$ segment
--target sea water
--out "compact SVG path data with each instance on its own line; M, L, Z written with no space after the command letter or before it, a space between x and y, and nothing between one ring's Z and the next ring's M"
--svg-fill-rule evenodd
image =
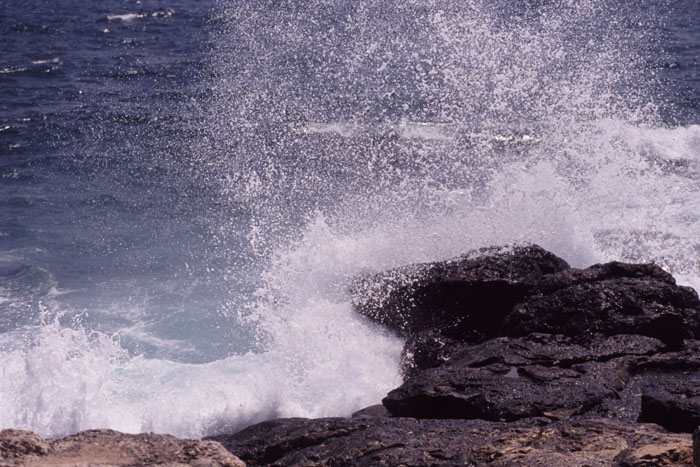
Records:
M192 437L233 430L271 417L347 415L379 400L400 382L401 339L352 313L346 288L355 276L413 262L447 259L478 246L534 241L579 267L610 260L658 263L685 284L700 287L700 4L691 0L624 2L608 0L434 1L105 1L89 6L69 0L0 3L0 27L4 44L0 65L0 428L23 428L53 437L89 428L111 428L128 432L157 431Z

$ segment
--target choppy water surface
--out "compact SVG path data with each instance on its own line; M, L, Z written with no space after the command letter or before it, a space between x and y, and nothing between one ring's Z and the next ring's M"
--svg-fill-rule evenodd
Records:
M345 287L355 275L411 262L444 259L475 247L519 241L537 242L579 267L605 260L656 261L686 284L700 287L700 4L689 0L625 3L604 0L503 2L367 2L107 1L91 7L67 0L48 3L30 0L20 9L0 4L0 30L5 43L0 62L0 427L26 428L51 436L97 427L199 436L278 416L344 415L377 401L400 382L397 364L402 342L351 313Z

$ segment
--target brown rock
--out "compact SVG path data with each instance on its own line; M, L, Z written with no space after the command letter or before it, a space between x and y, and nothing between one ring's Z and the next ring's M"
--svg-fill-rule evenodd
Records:
M48 442L33 432L9 429L0 431L0 459L12 459L27 456L39 456L46 455L49 451L49 447Z
M0 431L0 466L82 466L127 466L131 467L144 466L180 466L215 467L243 467L245 464L219 444L213 441L187 440L179 439L169 435L147 434L125 434L110 430L90 430L77 433L60 439L46 440L31 432L12 430Z

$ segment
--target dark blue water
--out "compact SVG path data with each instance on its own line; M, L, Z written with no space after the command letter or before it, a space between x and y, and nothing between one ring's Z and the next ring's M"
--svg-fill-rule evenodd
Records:
M5 8L0 23L5 41L0 77L3 96L0 113L0 141L2 168L2 251L9 260L2 267L10 288L27 292L10 298L0 324L5 333L20 324L36 323L40 313L40 301L53 287L66 291L60 299L72 310L65 319L89 309L91 315L82 317L98 328L114 329L126 323L120 315L95 311L115 306L138 309L163 308L168 322L144 322L145 327L157 326L159 339L190 338L193 327L210 337L220 323L217 317L232 281L221 284L222 266L214 257L217 245L212 237L217 217L236 214L220 211L207 183L193 172L193 147L201 145L196 101L206 98L202 81L212 22L212 4L184 2L114 2L88 8L73 2L29 2L22 8ZM223 354L251 347L242 335L234 339L217 338ZM178 314L197 307L204 318L200 321L177 319ZM236 232L226 237L226 248L237 248ZM158 352L146 343L133 343L138 350ZM211 358L195 353L191 359Z
M482 244L527 240L539 242L577 264L612 258L658 262L688 283L698 284L700 197L700 3L694 0L623 3L609 1L439 2L431 6L382 2L103 1L91 6L83 2L26 0L20 7L0 0L0 352L10 382L0 387L0 427L26 427L48 435L105 425L129 431L157 430L194 436L276 415L341 414L375 401L395 383L399 342L351 316L343 286L358 271L445 257ZM158 414L159 407L182 407L171 419ZM367 367L383 370L384 378L366 378ZM191 413L211 404L192 425ZM338 392L351 380L358 387Z

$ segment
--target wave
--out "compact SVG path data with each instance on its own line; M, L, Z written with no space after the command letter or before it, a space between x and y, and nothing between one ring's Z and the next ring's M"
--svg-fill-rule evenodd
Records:
M108 15L107 18L108 21L114 21L118 20L119 21L128 22L145 17L147 15L140 13L126 13L128 14L112 15Z
M118 21L126 23L132 22L138 19L149 18L149 17L156 18L165 18L170 17L176 12L171 9L163 9L151 12L131 13L119 14L107 15L106 18L109 21Z
M34 430L45 436L57 436L90 428L107 427L126 432L164 432L193 438L225 430L230 431L264 419L285 416L326 416L340 413L349 415L351 411L374 402L400 381L396 369L400 344L396 339L383 335L349 314L343 305L319 302L307 312L314 325L296 321L284 340L267 353L232 357L206 364L190 365L170 361L129 356L117 339L98 332L67 328L55 321L41 327L31 348L0 353L3 360L3 377L0 383L0 426ZM326 335L319 334L319 326L325 327Z
M155 346L187 349L186 342L159 340L133 321L115 333L64 319L68 312L61 301L45 301L45 323L24 328L0 354L4 376L0 382L0 427L28 428L48 437L90 428L108 427L127 432L157 431L192 437L230 430L271 417L344 415L376 402L400 382L398 363L402 341L352 313L346 287L356 275L409 263L447 259L472 248L526 241L540 244L578 267L611 260L658 263L685 283L700 289L700 207L698 163L700 125L667 128L659 121L655 94L644 69L650 31L605 0L510 3L444 1L430 3L408 2L389 12L384 2L222 2L206 86L209 93L201 113L208 131L192 140L193 185L204 180L216 187L217 222L209 227L220 234L216 260L226 264L223 275L244 276L261 271L254 292L246 294L235 318L254 327L256 339L249 352L193 365L155 356L139 356L125 342L135 336ZM240 252L225 248L233 232L246 240L256 263L239 262ZM194 324L201 318L194 309L189 316Z
M257 291L252 320L256 320L266 350L200 364L188 364L131 355L121 344L119 336L64 326L59 319L45 324L24 337L27 346L1 353L4 377L0 383L0 426L30 429L50 437L90 428L108 427L127 432L157 431L191 438L238 428L273 417L349 415L354 410L375 403L400 382L398 362L402 342L352 313L346 291L350 280L359 274L414 262L449 258L475 247L523 241L535 241L579 266L610 260L656 261L684 282L699 288L700 243L696 234L700 216L696 178L664 169L655 162L676 157L678 145L693 147L698 128L647 128L610 121L597 124L567 148L585 150L576 161L570 151L559 159L531 153L527 162L514 161L502 167L487 184L488 196L478 195L467 187L434 192L434 204L386 218L360 221L346 210L343 216L328 217L318 210L310 216L296 241L277 251L263 275L265 285ZM677 145L648 145L672 138ZM571 167L586 163L586 170L574 172Z

